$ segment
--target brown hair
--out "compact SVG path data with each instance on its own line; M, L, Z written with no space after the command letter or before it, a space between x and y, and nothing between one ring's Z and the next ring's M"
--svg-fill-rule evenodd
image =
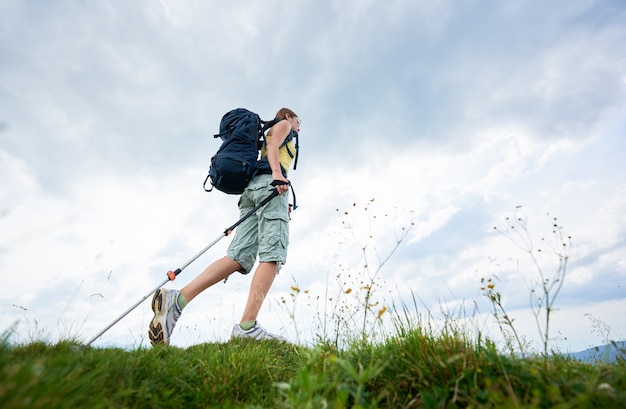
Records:
M275 117L282 120L285 119L286 119L286 115L290 115L292 117L298 117L298 115L296 113L291 110L287 108L282 108L277 112Z

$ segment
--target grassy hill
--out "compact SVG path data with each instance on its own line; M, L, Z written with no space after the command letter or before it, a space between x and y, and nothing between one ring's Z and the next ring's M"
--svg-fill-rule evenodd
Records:
M459 334L428 334L419 329L411 329L377 344L358 342L342 350L323 343L312 349L269 341L257 342L244 340L193 346L185 349L173 347L142 348L133 350L111 349L76 349L71 341L51 345L37 342L16 346L6 340L0 344L0 408L162 408L185 407L256 408L446 408L476 407L481 408L623 408L626 401L626 364L622 358L611 364L588 364L561 356L553 356L546 360L541 356L523 358L500 353L489 340L469 341Z
M531 287L531 306L543 344L541 354L531 351L507 310L496 275L480 280L481 296L491 303L493 317L507 342L500 348L480 334L468 337L453 315L446 315L442 329L434 331L427 320L422 322L417 300L413 299L414 312L407 305L393 306L393 314L377 297L380 270L415 224L406 225L385 257L377 251L379 265L368 263L367 245L360 244L365 267L357 275L342 269L339 295L324 300L324 313L318 316L322 331L315 347L304 347L270 341L257 342L246 340L196 345L188 348L160 347L128 350L109 348L76 349L77 342L66 341L53 344L35 341L18 345L9 343L10 334L0 337L0 408L299 408L626 408L626 362L624 344L615 343L615 354L610 362L599 359L585 362L570 355L554 354L549 346L551 314L565 276L570 238L554 220L549 223L554 238L548 255L556 258L556 271L551 275L541 265L527 229L526 219L518 215L507 219L508 227L497 230L531 258L536 271L526 275L539 283ZM384 314L390 314L393 331L376 331ZM291 295L294 311L297 297L308 293L293 285ZM352 230L351 211L342 213L347 230ZM610 331L602 321L596 320L606 338ZM367 213L372 198L362 212Z

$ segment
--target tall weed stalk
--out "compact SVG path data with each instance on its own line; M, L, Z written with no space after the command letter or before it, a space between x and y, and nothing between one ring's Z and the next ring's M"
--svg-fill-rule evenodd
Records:
M543 346L544 363L547 363L549 349L551 321L555 303L564 283L569 257L569 249L571 245L571 237L565 234L563 228L558 222L557 218L549 215L551 230L551 236L541 238L542 247L536 248L529 230L527 217L521 213L521 206L517 206L513 216L505 218L506 222L504 228L493 227L495 230L528 255L536 274L529 280L530 298L529 302ZM501 301L501 294L494 289L494 283L491 279L487 281L486 286L483 278L483 290L494 306L494 314L499 324L504 324L510 328L513 333L521 352L524 353L524 347L513 325L513 321L506 312ZM552 273L548 273L539 260L540 255L554 256L557 262L553 269ZM520 271L519 263L515 262L516 269L521 276L529 276Z
M385 213L382 219L372 213L371 209L376 199L370 199L364 206L360 206L356 203L352 204L352 209L341 212L337 209L341 219L341 224L351 237L358 248L362 264L357 271L358 283L356 290L342 275L337 277L341 291L340 296L346 297L352 294L356 295L357 306L349 319L357 330L360 342L365 344L372 339L376 326L388 309L383 300L377 299L376 291L382 289L384 281L379 277L382 270L404 241L416 223L412 221L413 212L409 212L409 218L398 226L390 220L389 214ZM385 251L381 252L380 247L373 244L377 238L374 230L381 231L386 237L379 241L390 243ZM355 223L359 220L364 226L360 232ZM388 239L393 236L393 240ZM348 278L352 276L348 274Z

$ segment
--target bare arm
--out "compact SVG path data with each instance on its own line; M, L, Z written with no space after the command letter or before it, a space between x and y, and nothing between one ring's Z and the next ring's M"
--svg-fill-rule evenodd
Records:
M272 173L273 180L279 180L285 182L289 181L283 176L280 165L279 158L279 149L293 128L288 120L283 120L272 127L271 136L266 146L266 151L267 157ZM279 193L283 193L289 190L288 185L281 185L277 187Z

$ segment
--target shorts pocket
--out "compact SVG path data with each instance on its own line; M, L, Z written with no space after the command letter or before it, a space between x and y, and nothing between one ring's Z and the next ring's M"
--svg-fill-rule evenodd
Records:
M267 211L262 214L259 229L259 255L263 261L275 261L284 263L286 259L287 248L289 243L289 218L286 211Z

